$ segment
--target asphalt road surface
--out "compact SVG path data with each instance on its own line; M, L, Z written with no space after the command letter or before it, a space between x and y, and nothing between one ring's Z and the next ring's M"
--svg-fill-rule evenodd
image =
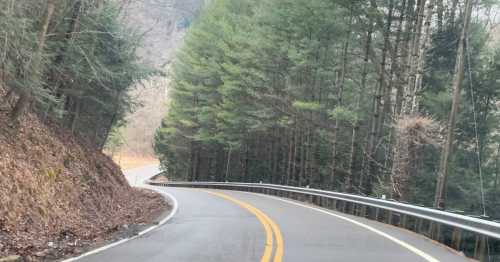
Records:
M275 262L352 261L406 261L471 261L453 251L422 236L391 226L366 219L318 208L301 203L258 194L230 191L171 188L157 188L157 190L167 192L176 198L178 203L178 212L165 224L142 236L101 252L83 258L78 261L100 262L102 261L139 262L222 262L271 261ZM129 180L141 185L143 179L154 174L155 167L149 167L126 174Z

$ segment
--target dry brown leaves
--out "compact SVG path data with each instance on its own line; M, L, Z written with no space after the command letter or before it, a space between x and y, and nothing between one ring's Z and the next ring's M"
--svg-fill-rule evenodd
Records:
M0 258L9 255L20 255L35 261L81 252L83 246L96 241L103 241L125 225L150 222L165 209L166 205L162 197L157 194L131 188L127 183L118 166L108 157L77 142L71 135L53 127L49 128L32 115L26 116L17 129L10 127L7 112L0 112Z

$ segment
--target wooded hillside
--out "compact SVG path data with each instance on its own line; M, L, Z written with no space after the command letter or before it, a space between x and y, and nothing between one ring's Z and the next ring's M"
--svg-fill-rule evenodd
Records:
M166 209L166 203L163 197L155 193L130 187L120 169L113 161L101 152L113 129L123 124L124 116L134 104L128 93L135 83L151 75L153 71L138 61L136 50L140 44L140 35L129 29L120 19L121 6L114 1L92 0L1 0L0 5L0 261L51 261L81 253L90 246L100 245L120 234L131 235L140 228L139 224L150 223Z
M102 148L113 127L120 125L123 118L133 104L127 91L134 83L150 74L151 70L139 64L135 52L140 43L138 34L128 29L119 20L120 6L114 2L97 0L93 1L76 0L72 1L50 0L44 1L21 1L9 0L0 2L0 40L2 44L0 58L1 83L9 92L2 99L2 105L9 110L13 124L23 120L23 116L28 109L34 110L42 120L54 120L78 135L84 137L97 148Z
M497 22L493 19L498 10L498 1L444 0L372 0L368 1L320 0L221 0L210 2L199 19L190 29L173 65L169 110L157 132L155 148L166 174L172 179L262 182L315 187L375 196L386 195L391 198L431 206L443 207L499 217L500 179L498 175L500 146L499 134L500 50L492 33Z

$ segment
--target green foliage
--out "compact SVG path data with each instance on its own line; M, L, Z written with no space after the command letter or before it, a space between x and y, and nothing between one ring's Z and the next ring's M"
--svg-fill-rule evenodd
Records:
M169 109L155 137L155 149L168 176L174 179L266 182L364 192L375 196L393 194L392 167L394 162L396 121L401 116L396 107L409 101L412 95L408 87L413 78L408 71L415 59L408 49L417 35L404 26L398 34L398 19L392 16L388 33L384 24L389 20L387 10L395 7L393 14L401 13L401 1L369 1L321 0L222 0L211 2L190 28L184 43L172 66ZM483 169L489 200L499 193L493 189L494 168L491 154L499 140L493 136L498 118L499 80L499 52L487 45L488 35L483 26L485 22L478 19L470 35L470 68L472 79L466 74L461 101L456 145L458 149L451 163L450 195L454 197L449 206L478 212L478 185L472 103L476 109ZM440 31L431 23L431 45L423 54L423 86L414 94L419 103L417 114L428 116L440 123L447 123L451 102L450 88L454 70L460 15L448 17ZM408 178L407 200L421 204L432 205L440 153L432 139L439 141L440 133L435 135L409 158L415 176ZM404 25L416 25L415 10L409 10L411 15L405 17ZM469 84L473 85L474 97L472 102ZM350 180L353 188L346 187Z
M120 20L119 8L114 2L104 1L101 6L91 2L75 0L69 1L55 1L3 1L0 5L0 39L3 43L0 56L5 85L19 96L27 96L33 111L44 119L53 119L80 135L95 143L97 147L102 147L113 126L120 125L125 115L133 109L134 104L128 93L140 80L152 74L151 70L140 64L135 54L140 42L139 34L126 28ZM49 3L54 3L54 13L49 17ZM48 19L48 26L44 35L43 24Z
M320 111L322 106L317 102L310 102L298 101L294 101L291 105L297 109L307 111Z
M358 118L355 112L352 111L345 107L341 106L337 106L332 110L329 111L329 116L333 119L337 119L343 121L347 121L351 123L355 123L358 119Z

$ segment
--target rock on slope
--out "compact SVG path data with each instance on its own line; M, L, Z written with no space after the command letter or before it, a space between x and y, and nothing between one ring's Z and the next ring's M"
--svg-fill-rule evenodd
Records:
M19 255L30 260L44 260L79 252L86 244L110 238L125 225L145 223L149 223L165 210L166 204L163 198L155 193L130 187L116 164L102 153L78 142L73 136L57 127L44 125L33 115L27 115L18 128L11 127L7 112L0 109L0 258L10 255Z

